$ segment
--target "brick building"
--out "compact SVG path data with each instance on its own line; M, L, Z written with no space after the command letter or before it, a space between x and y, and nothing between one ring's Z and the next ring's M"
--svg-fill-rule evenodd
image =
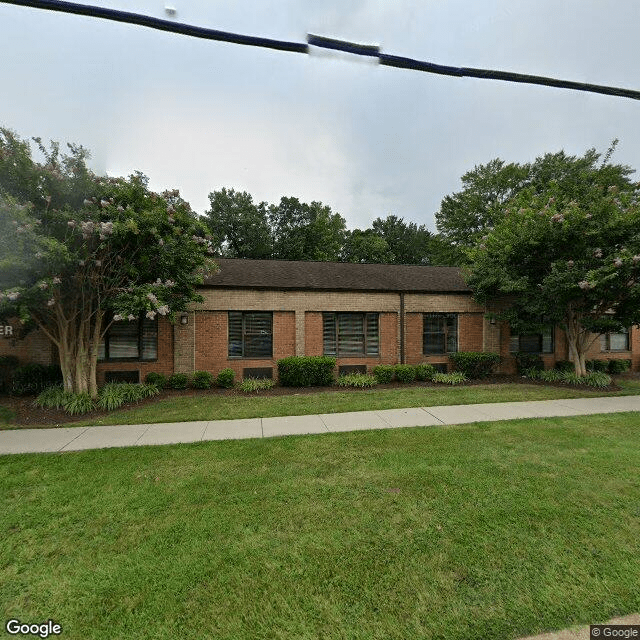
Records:
M277 360L290 355L335 355L339 371L368 370L378 364L429 362L444 370L449 366L449 353L456 351L493 351L502 354L501 372L515 371L514 351L540 352L548 368L556 361L568 359L568 348L562 331L551 328L544 334L512 336L506 324L494 323L486 316L490 310L475 304L458 268L367 264L219 259L220 272L207 278L200 291L205 301L180 316L173 326L166 318L114 324L102 345L98 371L99 385L107 379L143 380L148 372L172 373L206 370L216 374L223 368L233 368L237 378L252 376L277 376ZM588 358L631 358L634 371L640 367L640 329L634 328L625 333L600 336L591 347ZM55 355L46 341L36 332L21 340L12 335L0 340L0 354L14 353L23 361L49 362Z

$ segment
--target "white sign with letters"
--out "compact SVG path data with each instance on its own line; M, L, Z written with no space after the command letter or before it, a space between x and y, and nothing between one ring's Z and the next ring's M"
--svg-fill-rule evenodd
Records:
M0 336L8 337L13 335L13 327L10 325L5 325L7 326L0 325Z

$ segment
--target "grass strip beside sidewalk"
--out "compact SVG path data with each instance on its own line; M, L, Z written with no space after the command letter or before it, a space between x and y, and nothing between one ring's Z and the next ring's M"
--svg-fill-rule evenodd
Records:
M51 617L64 626L64 638L89 640L107 637L150 639L251 638L399 639L503 640L606 619L640 609L640 482L640 447L637 413L483 423L451 427L373 431L284 438L3 457L0 461L0 489L4 502L0 520L0 578L4 616L34 621Z

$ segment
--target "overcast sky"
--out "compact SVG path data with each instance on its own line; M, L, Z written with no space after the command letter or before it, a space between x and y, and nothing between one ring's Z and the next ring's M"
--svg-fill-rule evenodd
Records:
M443 196L459 189L461 174L496 157L521 163L560 149L579 155L592 146L604 153L614 137L621 140L613 160L640 169L640 101L573 91L495 81L447 77L342 60L208 41L103 20L0 4L0 123L27 137L79 142L91 150L94 171L123 176L139 169L149 176L153 189L178 188L198 213L208 209L208 192L225 187L249 191L256 201L278 202L283 195L321 201L346 217L348 228L367 228L375 217L393 214L435 229L434 215ZM307 32L380 46L383 52L451 65L490 68L640 89L639 39L640 3L636 0L533 0L525 2L452 0L228 0L95 0L93 4L166 18L165 5L176 7L175 21L240 33L305 43Z

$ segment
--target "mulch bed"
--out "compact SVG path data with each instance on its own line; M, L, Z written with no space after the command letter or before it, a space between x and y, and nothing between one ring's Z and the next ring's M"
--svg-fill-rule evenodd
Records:
M54 426L107 416L111 412L103 410L97 410L78 416L71 416L63 410L42 408L34 406L34 396L19 397L8 395L0 395L0 405L14 412L16 416L11 419L11 424L27 427L31 425ZM361 393L372 389L325 387L314 387L298 388L274 387L274 388L256 393L245 393L235 389L187 390L183 391L171 390L162 390L159 395L131 405L124 405L121 409L134 408L160 400L178 397L201 397L214 395L225 396L276 396L305 395L319 393ZM534 384L564 388L577 388L563 383L546 383L530 380L517 375L508 375L496 374L481 380L471 380L458 386L469 386L493 384ZM444 387L444 385L428 382L416 382L409 384L392 383L376 385L375 390L417 387ZM600 389L584 386L579 389L601 394L604 390L614 392L622 389L617 385L613 384L605 389ZM629 373L619 376L625 378L640 378L640 373Z

